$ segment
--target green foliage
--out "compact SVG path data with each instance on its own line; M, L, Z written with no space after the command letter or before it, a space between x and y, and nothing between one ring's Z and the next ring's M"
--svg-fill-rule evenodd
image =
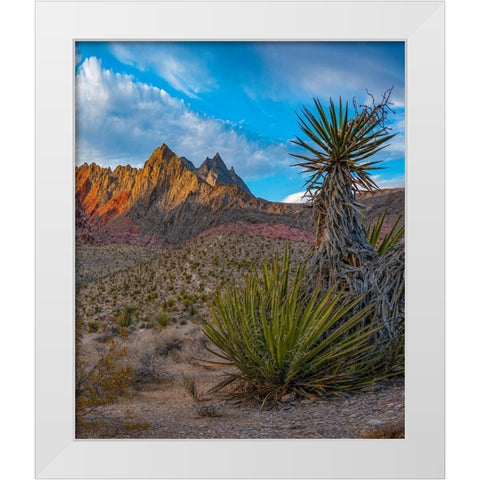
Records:
M384 95L381 103L372 107L364 106L359 113L355 107L355 113L350 119L349 114L348 101L343 108L341 97L337 108L331 98L327 114L318 99L314 99L316 113L312 112L304 106L302 110L303 117L297 114L299 127L308 138L304 140L297 136L293 143L305 149L312 155L290 154L303 161L295 165L303 167L304 171L312 174L307 183L307 192L314 197L324 179L333 171L342 172L344 183L356 188L363 188L370 191L378 188L370 176L369 171L377 168L378 161L363 162L387 146L387 142L396 134L389 134L389 129L385 127L385 121L389 106L390 89Z
M211 320L202 320L203 332L219 350L209 350L225 362L238 368L235 372L229 373L227 379L214 389L219 390L234 382L243 392L265 398L279 398L287 392L294 392L301 395L322 394L354 389L396 373L396 362L386 367L384 349L374 343L374 337L380 327L368 321L370 306L354 313L354 308L362 299L342 300L342 292L334 287L321 297L319 286L309 298L305 293L308 281L304 265L300 265L294 273L290 270L290 254L286 251L281 262L277 257L270 268L264 263L261 274L255 268L245 280L245 286L231 286L225 293L216 293L211 310Z
M366 232L368 241L381 257L387 251L398 243L398 242L403 236L405 232L405 225L399 227L403 215L399 216L390 230L383 238L380 236L385 219L386 211L373 223L370 223L367 228L367 232Z
M164 313L160 313L156 318L156 323L162 327L164 327L170 324L172 320L171 321L171 317L168 314Z
M99 323L95 321L91 321L87 323L87 332L89 333L93 333L98 331L99 327Z
M133 318L138 312L138 307L134 306L127 306L121 311L117 311L116 314L116 318L117 324L121 327L126 327L124 328L131 326L133 322Z
M157 298L158 298L158 292L150 292L145 298L145 302L148 302Z

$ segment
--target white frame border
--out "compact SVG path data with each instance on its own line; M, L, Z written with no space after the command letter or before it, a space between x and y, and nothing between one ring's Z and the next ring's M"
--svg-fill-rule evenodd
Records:
M36 478L444 478L444 113L444 1L257 1L164 1L36 1L36 428ZM407 241L407 305L406 438L402 440L138 440L79 441L74 439L74 357L73 353L74 319L74 40L406 40L407 53L406 109L407 169L406 187Z

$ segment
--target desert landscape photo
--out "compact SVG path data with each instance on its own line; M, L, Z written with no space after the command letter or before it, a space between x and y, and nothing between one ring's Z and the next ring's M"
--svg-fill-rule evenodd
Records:
M405 438L405 137L405 67L404 42L77 42L75 74L76 111L75 168L75 384L76 438L229 439L324 438Z

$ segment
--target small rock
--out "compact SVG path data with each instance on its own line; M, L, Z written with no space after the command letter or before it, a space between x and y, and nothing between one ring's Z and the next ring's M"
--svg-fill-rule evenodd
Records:
M379 419L371 419L373 420L369 420L367 423L371 425L383 425L385 422L383 420Z
M296 397L296 394L294 393L290 393L282 396L280 401L283 403L289 403L295 401Z

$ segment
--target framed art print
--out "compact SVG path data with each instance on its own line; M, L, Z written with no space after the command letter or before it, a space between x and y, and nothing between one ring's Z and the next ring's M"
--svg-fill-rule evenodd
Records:
M444 469L444 2L394 2L162 1L142 2L36 1L36 469L37 478L443 478Z

